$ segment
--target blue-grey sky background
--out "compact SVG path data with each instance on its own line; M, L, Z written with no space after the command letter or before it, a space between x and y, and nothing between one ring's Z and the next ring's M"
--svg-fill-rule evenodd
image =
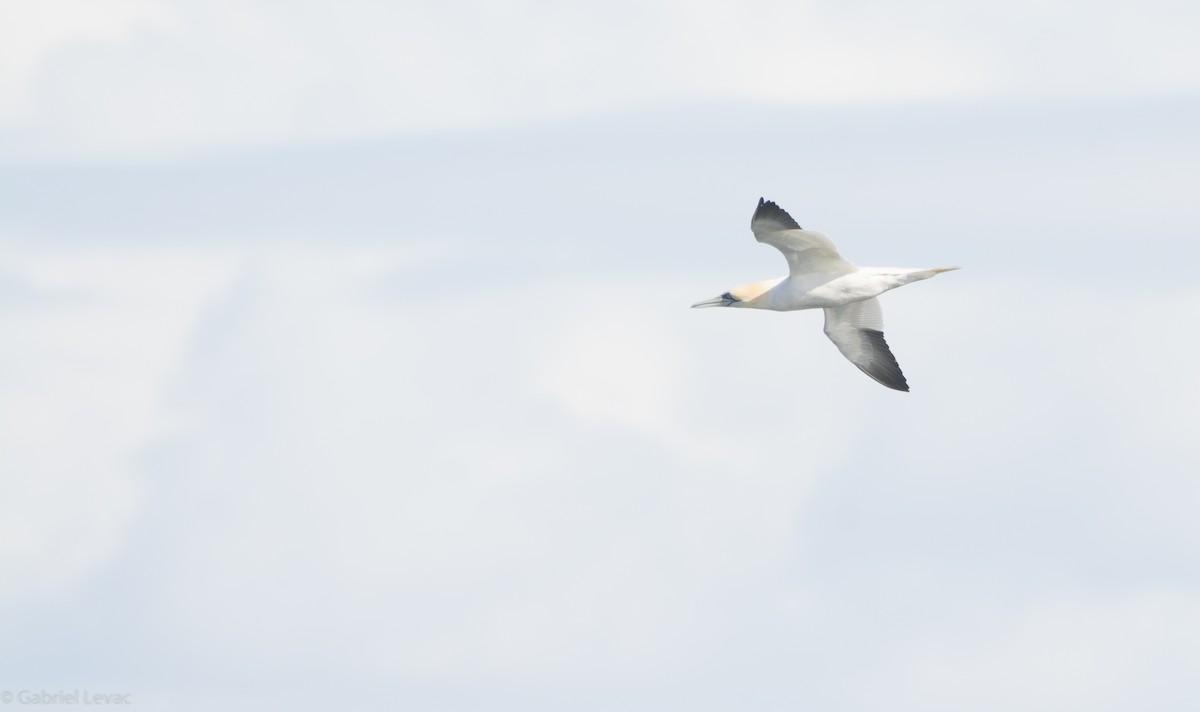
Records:
M1200 375L1196 370L1200 244L1200 5L1154 1L1107 9L1083 2L290 3L286 2L0 2L0 675L0 690L127 692L141 709L671 710L1042 711L1193 710L1200 706ZM686 309L739 283L784 274L782 257L752 240L747 223L759 196L775 200L861 265L964 266L882 298L888 338L914 390L896 394L866 379L824 338L820 315Z

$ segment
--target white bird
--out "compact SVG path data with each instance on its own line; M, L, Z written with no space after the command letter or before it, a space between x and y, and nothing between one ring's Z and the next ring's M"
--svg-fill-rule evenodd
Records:
M841 257L831 240L819 232L802 229L789 214L773 202L761 198L752 217L751 228L757 240L779 249L787 260L790 272L787 277L744 284L714 298L694 304L692 308L733 307L787 311L822 308L825 315L824 332L848 360L869 376L886 387L902 391L910 390L906 380L883 335L882 313L876 297L884 292L959 267L943 267L926 269L857 267Z

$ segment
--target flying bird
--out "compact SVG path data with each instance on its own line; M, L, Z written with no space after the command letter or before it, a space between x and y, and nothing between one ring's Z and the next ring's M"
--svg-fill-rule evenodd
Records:
M856 267L841 256L831 240L822 233L804 229L784 210L775 203L761 198L751 219L751 229L757 240L781 250L788 263L789 275L783 278L753 282L736 287L715 298L693 304L692 308L731 307L788 311L819 308L825 310L824 332L848 360L877 382L894 390L909 391L909 386L883 335L882 313L876 296L911 282L927 279L959 267L946 267L919 269L899 268Z

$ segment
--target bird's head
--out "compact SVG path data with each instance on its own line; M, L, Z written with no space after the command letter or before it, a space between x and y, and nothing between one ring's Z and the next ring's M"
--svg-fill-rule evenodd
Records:
M730 291L711 299L698 302L692 305L692 308L723 307L735 306L742 301Z
M770 280L759 282L754 282L736 287L716 297L693 304L691 308L724 307L736 307L755 306L751 302L780 282L782 280Z

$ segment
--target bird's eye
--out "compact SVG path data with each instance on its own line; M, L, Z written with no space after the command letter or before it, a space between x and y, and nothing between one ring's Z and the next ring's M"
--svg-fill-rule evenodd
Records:
M730 293L731 292L727 292L720 296L724 300L733 301L737 301L739 300Z

